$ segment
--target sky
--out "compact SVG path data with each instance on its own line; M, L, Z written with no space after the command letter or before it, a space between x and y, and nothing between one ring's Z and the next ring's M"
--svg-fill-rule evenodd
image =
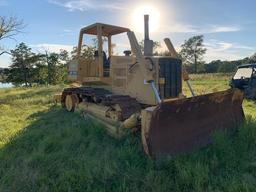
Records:
M0 0L0 16L14 16L23 20L26 25L22 33L16 36L14 40L8 40L0 41L0 46L13 50L18 43L24 42L36 52L43 52L45 49L51 52L57 52L61 49L72 50L72 47L77 45L79 30L83 27L98 22L127 27L134 31L138 40L143 40L143 13L149 13L150 37L152 40L161 42L161 50L165 49L163 42L164 37L169 37L173 43L177 50L185 40L195 35L204 35L204 43L207 49L204 59L208 62L212 60L232 60L241 59L249 56L256 52L256 14L255 10L256 4L256 0L157 0L153 1L145 0ZM118 48L117 52L128 47L128 39L124 36L118 36L113 40ZM11 62L9 55L2 55L0 58L0 67L7 67Z

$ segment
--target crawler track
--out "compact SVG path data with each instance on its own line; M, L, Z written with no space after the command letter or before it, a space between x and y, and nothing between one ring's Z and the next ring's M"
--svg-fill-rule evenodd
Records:
M116 95L107 90L102 88L83 87L80 87L76 88L67 88L63 90L61 98L61 102L63 107L65 107L65 100L67 95L76 95L79 103L82 102L94 103L95 104L111 107L115 110L119 110L120 114L119 116L119 120L122 121L130 117L132 114L140 112L141 108L140 104L138 103L136 99L131 97L127 95Z

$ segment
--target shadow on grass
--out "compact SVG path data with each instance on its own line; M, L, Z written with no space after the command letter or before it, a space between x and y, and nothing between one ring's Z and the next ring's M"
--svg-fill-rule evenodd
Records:
M85 120L78 114L67 112L55 106L46 112L41 112L31 115L28 119L36 119L35 121L18 134L8 143L0 149L0 191L82 191L88 190L88 191L109 189L110 190L121 187L120 185L126 185L122 175L131 174L134 169L144 167L147 160L140 151L137 143L137 139L125 139L121 141L116 140L106 135L104 130L96 123L89 120Z
M27 127L2 148L0 150L0 191L246 191L253 191L256 186L256 137L255 122L249 122L239 129L232 139L221 133L216 133L214 137L214 143L209 147L192 154L163 158L159 162L155 163L149 158L144 155L141 149L139 138L128 137L121 140L116 140L108 136L98 123L88 120L85 121L79 114L72 113L68 113L58 107L52 107L46 112L40 112L29 117L36 120Z

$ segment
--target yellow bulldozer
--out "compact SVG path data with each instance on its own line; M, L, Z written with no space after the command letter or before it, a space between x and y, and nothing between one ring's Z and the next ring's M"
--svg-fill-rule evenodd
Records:
M108 133L116 137L122 137L127 131L127 129L139 128L142 142L145 153L153 157L188 152L211 142L211 135L213 131L223 129L232 129L244 120L244 115L242 107L243 95L239 90L234 89L197 96L194 93L190 85L188 76L171 42L167 37L164 41L169 51L169 56L153 56L153 42L149 37L148 23L149 15L144 15L145 25L144 50L143 52L137 40L134 32L127 28L100 23L96 23L81 29L80 32L76 58L68 64L68 80L74 82L78 82L81 86L72 87L64 89L61 95L61 104L68 111L72 112L76 110L82 111L86 115L91 117L103 123ZM130 45L130 50L124 51L124 55L114 55L112 49L112 37L126 32ZM85 35L92 35L97 37L97 49L94 53L93 57L83 57L81 54ZM184 79L191 92L191 97L185 97L182 91L182 83ZM103 38L107 40L107 54L103 49Z

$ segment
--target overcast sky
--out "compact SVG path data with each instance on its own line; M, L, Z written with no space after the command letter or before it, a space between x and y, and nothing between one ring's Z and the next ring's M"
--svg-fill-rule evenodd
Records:
M205 38L205 44L208 50L205 59L207 61L219 59L224 60L229 60L240 59L252 55L256 50L256 39L255 35L256 29L256 14L255 9L256 5L256 1L250 0L159 0L151 1L129 0L23 0L0 0L0 16L16 16L24 21L26 25L24 32L16 37L16 41L11 40L5 41L1 41L0 45L12 50L19 42L24 42L33 48L34 51L41 51L44 49L51 51L57 51L61 49L71 50L77 43L79 28L96 22L100 22L128 27L136 33L138 40L142 39L143 35L139 25L143 22L143 17L138 14L144 11L149 11L152 31L150 35L151 39L162 42L164 37L169 37L177 49L185 40L194 35L199 35L203 34ZM114 40L118 47L125 49L128 42L125 38L120 37ZM9 65L10 60L6 54L0 57L0 67L5 67Z

